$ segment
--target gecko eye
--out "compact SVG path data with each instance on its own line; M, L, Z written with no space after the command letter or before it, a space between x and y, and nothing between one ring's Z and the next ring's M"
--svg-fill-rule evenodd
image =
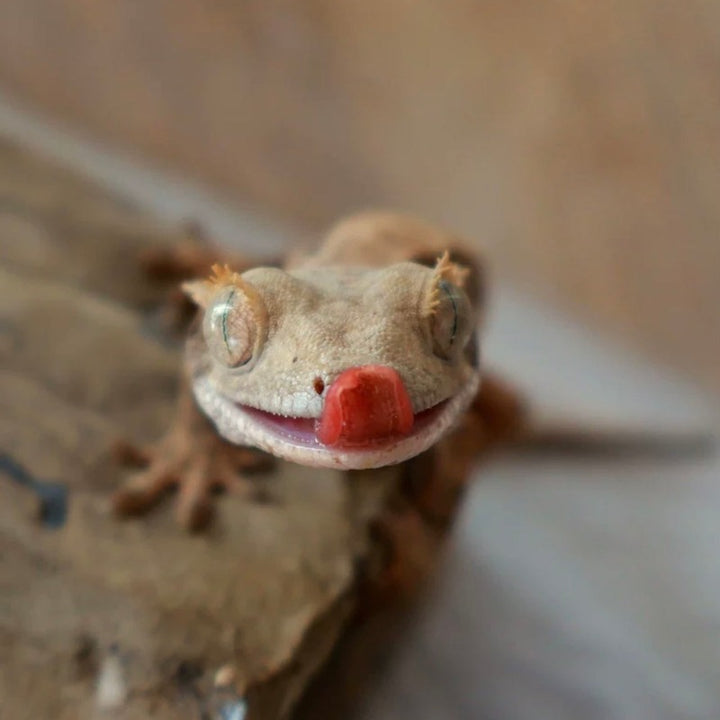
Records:
M221 363L231 368L249 366L251 360L259 354L260 346L264 339L265 311L261 299L254 293L246 293L242 287L230 286L221 291L206 308L203 323L203 333L210 352Z
M471 314L468 300L464 292L453 284L445 280L440 280L437 284L437 300L430 319L433 347L433 351L439 356L446 359L451 359L462 351L469 337L471 328Z

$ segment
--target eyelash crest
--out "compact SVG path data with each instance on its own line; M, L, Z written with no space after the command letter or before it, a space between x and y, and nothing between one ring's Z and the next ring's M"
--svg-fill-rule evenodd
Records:
M421 313L428 320L435 354L449 360L454 356L457 348L464 346L468 333L470 310L464 293L461 289L470 271L450 261L449 252L445 251L436 264L422 303Z
M210 352L221 364L231 368L247 367L259 355L264 342L267 328L267 312L259 292L238 273L234 272L227 266L214 265L211 279L204 281L204 291L213 293L205 299L205 312L203 320L203 333Z
M443 294L448 291L443 289L443 283L446 288L449 283L462 289L470 270L450 261L449 250L445 251L437 260L430 283L423 302L422 313L424 317L432 317L436 312L443 299Z

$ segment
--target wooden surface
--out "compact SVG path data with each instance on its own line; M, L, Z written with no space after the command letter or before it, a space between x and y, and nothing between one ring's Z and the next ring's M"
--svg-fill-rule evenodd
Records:
M716 3L639 0L606 3L532 2L371 0L361 3L267 1L195 3L188 0L155 3L7 0L0 5L0 86L15 97L94 135L231 190L236 196L315 230L346 210L377 203L411 209L457 228L488 247L501 273L613 330L637 346L719 390L720 224L720 12Z
M158 312L168 289L150 282L140 270L139 253L151 245L168 249L186 234L147 218L131 202L2 138L0 147L0 715L11 717L95 718L108 666L122 678L123 697L113 714L118 720L223 717L247 701L248 720L286 719L353 619L368 622L396 602L410 600L431 572L456 510L480 430L468 416L471 435L454 433L422 456L422 474L414 464L342 474L279 462L263 482L264 495L231 493L219 500L216 520L207 535L194 538L176 523L170 498L146 519L124 522L110 516L110 495L126 475L113 457L112 446L121 439L150 444L168 427L175 400L180 347ZM39 496L51 487L66 493L67 503L49 519ZM232 668L232 682L218 690L212 676L223 666ZM366 667L354 666L356 687L367 674ZM433 457L451 459L436 472Z
M381 690L369 700L360 717L377 720L394 718L472 720L479 718L554 720L633 718L715 720L720 715L717 628L720 624L720 564L717 551L720 508L718 454L695 455L611 452L600 446L594 456L542 455L501 458L476 472L479 482L472 489L437 591L401 644L389 633L379 635L394 652L393 663L375 665ZM611 351L592 329L580 327L501 287L484 346L486 359L529 390L533 402L584 420L599 418L613 426L632 420L636 427L718 428L704 400L654 368ZM120 232L123 242L139 242L148 235L108 217L108 195L95 185L94 202L88 202L89 183L37 160L27 164L6 155L3 166L16 192L2 213L14 216L29 203L34 216L72 219L73 197L84 196L100 230ZM7 632L0 647L23 652L22 661L47 672L0 676L15 692L39 699L39 688L69 677L69 693L93 687L84 660L86 646L65 642L58 662L50 663L41 643L17 644ZM41 600L57 577L54 566L39 564L38 554L0 553L0 562L15 570L13 581L38 566L45 571L36 601L20 609L34 613L43 637L60 638L45 621L71 618L68 587L54 585L52 614ZM173 185L143 182L143 174L131 173L120 186L137 199L166 212ZM219 208L184 194L174 207L175 217L185 218L188 208L210 226ZM246 232L248 224L240 217L231 236L244 238L243 247L259 251L268 244L267 234ZM112 157L89 156L61 138L62 147L78 150L77 165L98 170L114 164ZM1 505L16 529L25 526L33 507ZM76 266L56 261L55 274L67 273L74 284L95 280L78 274ZM28 234L27 223L22 232L47 249L62 242L63 235ZM31 370L52 375L53 363L39 363L42 353L34 352ZM13 602L13 594L0 592L0 611ZM44 463L65 446L47 444ZM43 281L47 268L36 264L31 271ZM36 189L24 205L17 201L31 187ZM87 589L85 584L72 589L82 599ZM73 224L67 237L74 238L82 225ZM50 710L42 705L32 717L47 715ZM162 362L164 351L150 356ZM62 664L72 651L73 664ZM7 404L14 396L0 393Z

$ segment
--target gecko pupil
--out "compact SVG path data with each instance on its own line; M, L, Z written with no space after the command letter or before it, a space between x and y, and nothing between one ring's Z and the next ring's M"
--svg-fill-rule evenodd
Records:
M207 309L203 322L203 332L210 351L219 361L228 367L238 368L248 364L252 358L257 335L257 330L253 314L241 291L230 289L224 293Z
M229 343L228 320L228 316L232 303L235 294L235 290L231 290L226 302L223 307L222 320L221 320L223 339L227 350L229 354L232 354L232 350Z
M453 313L453 320L450 335L450 346L454 343L457 331L458 319L458 310L456 301L450 285L444 280L439 282L439 287L446 295L452 305Z

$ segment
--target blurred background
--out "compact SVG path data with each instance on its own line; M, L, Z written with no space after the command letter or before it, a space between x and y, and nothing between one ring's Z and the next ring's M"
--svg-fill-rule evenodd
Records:
M469 0L367 0L363 2L183 0L108 2L84 0L7 0L0 5L0 91L70 127L186 175L207 181L233 199L316 234L344 212L371 205L395 206L452 226L488 250L498 274L562 306L714 390L720 389L720 241L720 4L698 0L628 0L600 3Z
M698 386L716 410L720 376L720 4L702 0L628 0L598 3L477 0L304 0L156 0L4 0L0 5L0 127L13 106L130 159L192 182L271 225L239 223L251 237L216 238L274 254L285 241L316 236L342 214L372 205L398 208L454 228L486 251L501 288L500 317L489 337L490 357L552 406L565 399L573 417L614 422L635 414L639 428L663 414L682 430L688 386L671 388L652 366L669 367ZM499 458L479 469L433 602L364 718L626 719L720 718L720 457L673 457L666 455ZM652 362L607 352L606 336ZM17 115L13 127L27 130L32 123ZM159 208L169 185L153 191ZM564 322L567 311L581 322Z

